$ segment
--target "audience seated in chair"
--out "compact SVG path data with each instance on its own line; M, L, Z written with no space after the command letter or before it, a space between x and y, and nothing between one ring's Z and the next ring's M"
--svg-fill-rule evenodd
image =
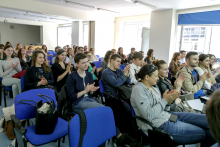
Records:
M175 143L180 145L187 144L193 144L198 143L202 141L208 141L206 140L208 137L212 138L205 115L203 114L190 113L174 112L169 113L169 108L171 108L166 106L169 105L177 98L178 98L180 93L177 91L171 91L167 94L168 90L163 94L163 97L161 97L161 93L156 85L158 78L158 72L157 68L153 65L144 65L136 75L138 79L142 80L136 84L133 88L131 96L131 103L134 109L136 115L145 119L153 123L153 125L159 129L164 131L170 135ZM148 129L153 129L148 125L141 121L137 120L138 127L147 134ZM214 144L214 140L207 143L211 144L210 145Z
M90 48L89 51L92 55L91 58L90 62L91 61L92 62L99 61L99 57L98 59L97 56L95 54L95 49L94 48ZM84 50L84 52L85 52L85 51Z
M126 55L123 54L123 49L124 48L120 47L119 46L117 54L121 56L121 64L127 64L127 60L128 62Z
M2 82L3 86L12 86L13 98L15 99L16 96L20 93L21 93L21 80L17 78L13 78L14 75L22 71L19 59L18 58L13 56L13 50L12 46L8 45L6 45L3 50L4 50L3 57L2 61L1 59L0 62L0 77L2 78Z
M16 56L20 48L22 48L22 44L20 43L19 42L16 46L15 50L14 51L16 54Z
M72 48L68 48L67 51L67 59L68 57L70 61L71 59L71 65L73 65L75 71L76 66L75 63L74 58L75 54L74 56L74 50Z
M93 92L94 92L99 88L94 86L93 78L91 73L86 71L88 68L88 60L85 54L81 53L77 53L74 59L77 67L78 68L77 71L70 74L67 80L66 87L67 92L67 96L70 100L72 103L72 108L73 112L77 113L78 112L81 110L83 110L95 107L104 107L104 105L97 103L93 97ZM116 130L117 144L120 145L129 144L134 142L134 141L128 138L126 134L121 134L118 128Z
M26 50L24 48L20 48L22 49L19 49L18 53L18 57L20 61L20 64L23 69L25 69L30 66L30 60L31 60L30 56L27 56L26 54Z
M42 88L48 88L53 89L53 86L52 86L54 83L53 74L47 62L46 56L43 51L34 51L34 52L32 56L32 66L27 68L26 70L25 79L25 90L28 90Z
M120 55L116 54L115 54L111 56L110 65L106 70L105 69L102 75L102 80L105 90L105 92L112 94L116 97L117 97L117 91L116 93L117 87L118 87L126 83L129 84L130 84L130 79L129 75L130 65L129 65L125 67L124 72L120 69L121 60L122 60Z
M147 62L147 64L152 64L152 63L155 59L154 54L154 50L153 49L149 49L147 53L147 56L144 60L144 62Z
M206 72L210 74L210 78L206 79L204 83L202 88L205 89L211 89L213 91L217 90L217 88L218 90L220 86L219 83L216 83L215 78L216 76L220 74L220 69L217 69L215 74L213 75L212 76L212 72L211 72L209 63L210 61L209 56L205 54L200 54L199 57L199 66L194 68L197 70L197 71L199 75L203 75Z
M215 55L212 54L208 54L210 61L209 65L211 65L209 67L213 75L215 75L217 70L220 68L220 66L216 68L214 68L215 62L216 64L216 59ZM220 74L216 76L215 79L217 83L220 83Z
M187 64L184 63L180 64L180 60L179 62L180 58L180 54L181 53L178 52L174 53L174 54L169 66L170 70L171 79L171 83L174 84L175 79L176 81L177 76L177 72L181 69Z
M182 50L180 52L180 61L179 59L180 64L186 63L185 59L186 55L186 51Z
M63 49L59 46L56 46L55 49L56 54L58 51L58 50ZM55 57L53 57L52 60L52 64L56 63L55 62Z
M220 117L220 90L216 90L218 91L215 91L212 95L210 99L207 103L206 111L206 115L210 130L212 134L212 135L218 143L217 143L211 147L220 147Z
M130 69L129 73L131 80L131 84L135 84L139 81L137 80L136 79L135 74L138 73L141 67L142 63L143 55L141 53L137 52L136 51L133 55L132 60L132 64L130 64Z
M29 46L28 48L28 52L27 52L26 56L30 58L30 61L33 53L33 46Z
M185 75L185 79L183 83L182 88L185 91L192 92L194 93L194 97L195 99L200 97L204 95L204 93L202 89L203 86L205 81L209 78L210 78L210 74L208 73L204 73L203 75L199 76L198 72L195 69L195 67L198 67L199 60L198 53L196 52L188 52L186 56L186 61L187 65L179 71L179 76L177 77L183 77L181 76Z
M88 48L85 44L84 48L84 52L88 52Z
M99 82L100 78L99 73L101 71L102 67L96 68L95 64L91 62L88 62L88 68L89 69L85 70L91 73L92 73L93 81L95 82L95 86L99 86ZM87 57L88 61L91 61L92 55L90 52L85 52L85 53Z
M131 48L131 53L129 55L128 59L128 63L131 64L132 62L132 57L135 52L135 48Z
M101 72L103 73L104 70L109 67L110 63L111 56L115 53L114 52L109 50L110 51L107 51L103 60L101 64L102 69Z
M52 54L48 54L48 50L46 45L44 45L46 44L42 45L42 49L46 55L47 56L54 56Z
M54 85L56 86L57 90L57 91L61 91L61 88L66 84L66 80L67 80L69 74L71 74L71 62L70 62L67 64L65 63L66 53L63 49L59 49L57 53L55 58L55 62L52 66L51 68L53 73L54 81Z

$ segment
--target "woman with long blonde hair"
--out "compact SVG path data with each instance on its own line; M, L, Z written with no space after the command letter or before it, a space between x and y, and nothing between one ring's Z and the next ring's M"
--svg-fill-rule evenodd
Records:
M51 85L54 83L53 74L51 70L49 65L47 64L47 60L46 56L43 51L38 51L38 50L34 52L32 56L32 62L31 67L27 68L25 76L25 90L35 89L40 88L53 88Z

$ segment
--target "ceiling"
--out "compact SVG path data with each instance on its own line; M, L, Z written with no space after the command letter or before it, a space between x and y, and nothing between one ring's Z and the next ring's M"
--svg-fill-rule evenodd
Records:
M75 19L63 16L54 15L39 13L25 11L12 9L6 8L1 8L0 6L0 17L6 18L5 19L6 21L8 17L9 18L21 20L26 20L38 22L48 22L58 24L65 24L72 23L74 21L78 21Z
M80 10L95 13L106 13L111 14L115 17L126 16L136 15L147 14L154 10L171 9L178 9L176 10L182 9L193 8L207 6L218 5L220 4L220 0L137 0L156 7L157 8L151 8L146 6L134 4L133 0L29 0L32 1L36 1L53 5L57 5L61 6ZM26 11L9 9L0 7L0 17L27 20L38 22L50 22L58 24L67 24L77 20L75 19L63 16L53 15L40 13L28 12ZM84 6L80 6L75 4L69 4L65 1L70 1L81 4L93 7L94 8L89 8ZM106 11L97 10L97 8L105 9L110 11ZM113 12L109 12L111 11L115 11Z
M152 10L169 9L183 9L208 6L220 4L220 0L137 0L148 4L152 5L158 8L154 9L151 9L145 6L138 5L133 3L134 0L35 0L33 1L38 1L46 3L68 7L85 11L98 11L95 9L93 9L80 6L72 4L67 4L66 1L70 1L86 5L95 7L96 8L101 8L117 12L119 12L119 14L114 14L117 16L125 16L134 15L147 14L151 12Z

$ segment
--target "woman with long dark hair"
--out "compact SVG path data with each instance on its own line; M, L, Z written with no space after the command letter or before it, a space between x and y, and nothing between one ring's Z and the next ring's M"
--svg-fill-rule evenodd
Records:
M101 72L103 73L104 70L109 67L110 63L110 59L112 54L113 56L114 52L110 50L108 51L107 51L103 60L101 64L102 69Z
M71 62L70 62L67 64L65 63L66 53L63 49L59 49L57 52L55 59L55 63L52 66L52 68L55 86L57 87L57 91L60 91L62 87L66 84L66 82L68 75L72 72L70 71L71 67Z
M117 54L121 56L121 64L127 64L127 59L126 55L123 54L123 49L124 48L120 47L119 46Z
M18 57L20 61L21 66L24 70L25 69L30 65L30 61L32 59L28 56L26 56L26 50L24 48L20 48L18 52Z
M149 49L147 53L147 56L144 60L144 62L147 62L147 64L152 64L152 63L155 59L154 54L154 50L153 49Z
M14 51L16 53L16 55L21 47L22 49L22 44L20 43L19 42L16 46L16 47Z
M158 78L158 71L156 66L147 64L149 65L144 65L136 75L136 79L142 79L133 87L131 97L131 104L133 107L136 115L145 119L152 123L156 127L161 130L167 133L172 137L175 144L183 145L184 144L193 144L198 143L202 141L207 141L207 144L210 146L215 143L215 140L211 141L207 138L211 138L213 139L208 126L207 120L205 114L188 113L176 112L170 112L170 105L179 97L180 93L174 90L173 90L168 93L167 89L162 96L157 86L155 86L157 82ZM141 121L137 120L137 124L140 129L146 134L148 133L148 129L152 129L148 124Z
M15 98L20 92L21 94L21 83L20 79L16 78L13 78L14 75L22 71L19 59L13 55L13 50L12 46L8 45L6 45L3 50L4 50L3 57L2 61L1 59L0 62L0 76L2 79L2 84L5 86L12 86L13 98Z
M195 68L199 74L200 76L205 73L205 72L210 73L210 78L205 81L202 88L205 89L210 89L214 91L214 90L218 89L220 85L218 84L220 83L216 83L215 78L216 76L220 74L220 70L219 68L213 76L210 69L210 63L209 65L210 61L209 56L205 54L200 54L199 57L199 67L195 67Z
M54 83L53 74L51 70L49 65L47 63L47 59L45 54L43 51L37 50L36 52L35 50L32 56L32 62L31 67L28 67L26 71L25 78L25 90L35 89L42 88L52 88L53 90L53 86L50 86Z

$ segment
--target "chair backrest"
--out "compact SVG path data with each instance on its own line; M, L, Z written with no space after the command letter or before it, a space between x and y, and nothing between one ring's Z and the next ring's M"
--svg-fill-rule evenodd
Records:
M100 145L110 139L116 135L116 129L115 125L114 116L111 108L109 107L95 107L93 108L92 108L84 110L85 116L86 114L87 125L86 132L83 139L82 147L88 147L88 146L92 147L96 147ZM79 116L77 113L72 119L69 124L69 137L70 147L78 147L79 140L80 136L80 121Z
M99 55L96 55L97 58L99 58Z
M50 62L50 66L52 63L52 61L53 57L51 56L47 56L47 60L51 61Z
M104 58L105 57L101 57L98 59L102 62Z
M127 66L125 65L120 65L120 69L125 70L123 69Z
M92 62L95 64L96 68L99 68L101 65L101 61L94 61L96 62Z
M103 93L104 91L104 86L101 80L99 80L99 87L100 93Z
M22 92L25 86L25 75L21 77L21 90Z
M136 115L134 110L131 104L131 109L132 117Z
M18 103L19 100L32 100L37 102L41 100L43 101L41 102L47 102L47 100L40 97L37 95L40 94L47 95L53 98L54 103L55 101L55 105L57 108L56 97L54 91L52 89L48 89L44 88L46 89L36 89L23 92L16 96L14 103L15 105L15 114L17 118L21 120L25 119L29 119L37 117L36 116L36 111L35 107L31 106L32 105L22 104ZM36 103L32 102L26 102L29 103L36 105ZM48 100L52 101L49 97Z

